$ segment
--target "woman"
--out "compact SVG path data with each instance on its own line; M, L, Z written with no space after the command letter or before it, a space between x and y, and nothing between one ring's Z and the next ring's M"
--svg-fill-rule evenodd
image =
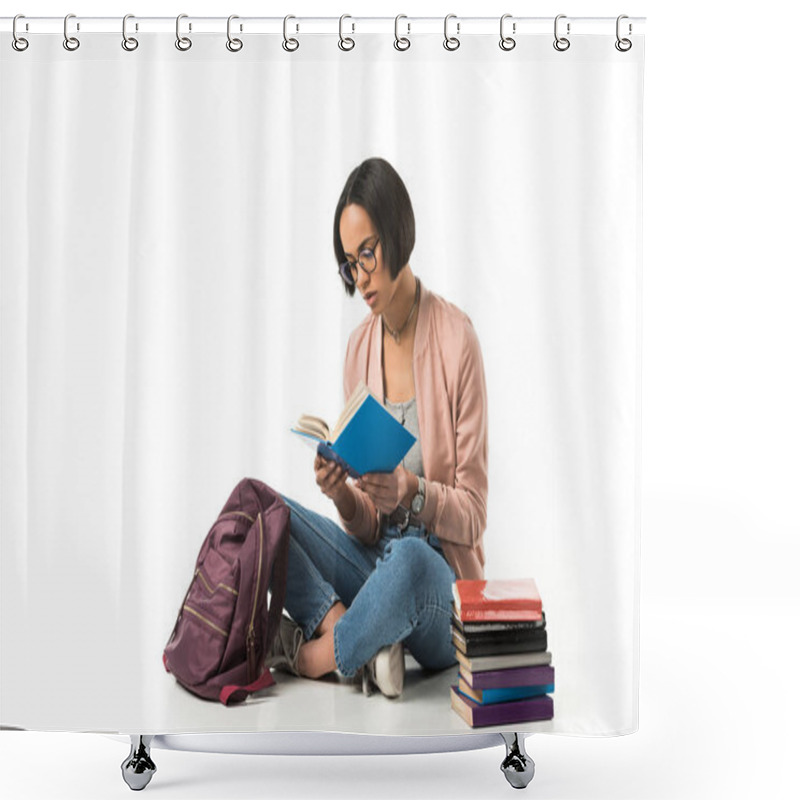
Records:
M334 222L334 247L346 291L352 296L357 290L371 311L349 337L344 368L344 396L348 398L360 380L418 440L393 473L369 473L353 484L339 465L317 456L314 463L317 485L335 504L343 527L285 497L292 513L286 609L296 623L285 617L267 663L313 679L338 669L346 678L361 672L365 692L374 684L389 698L403 691L404 645L425 669L443 669L455 663L450 628L452 585L454 579L483 577L488 465L486 391L480 346L468 316L424 287L408 264L415 238L414 214L405 185L390 163L373 157L351 172L337 205Z

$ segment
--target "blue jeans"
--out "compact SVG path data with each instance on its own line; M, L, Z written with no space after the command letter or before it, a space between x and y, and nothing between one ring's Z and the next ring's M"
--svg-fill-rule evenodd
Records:
M422 526L410 526L401 533L396 525L388 527L375 546L367 546L348 534L333 521L284 496L291 513L290 545L285 609L302 628L306 640L310 640L324 617L338 600L348 608L334 626L334 650L337 669L346 677L351 677L383 647L402 641L413 656L425 668L439 670L455 664L455 653L450 630L452 584L457 577L443 555L438 540Z

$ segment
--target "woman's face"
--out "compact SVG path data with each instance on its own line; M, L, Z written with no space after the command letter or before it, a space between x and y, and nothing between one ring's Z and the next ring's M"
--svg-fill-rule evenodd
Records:
M373 250L375 257L375 269L370 275L359 265L356 282L356 288L369 307L373 314L378 315L389 305L397 288L396 282L392 281L388 268L384 265L382 248L374 225L366 210L358 204L350 204L343 209L339 224L339 234L348 261L352 263L356 262L364 249Z

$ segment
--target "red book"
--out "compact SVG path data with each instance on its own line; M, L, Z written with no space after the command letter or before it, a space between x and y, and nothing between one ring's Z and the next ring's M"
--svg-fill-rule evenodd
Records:
M490 621L534 621L542 619L542 603L537 586L533 578L521 579L491 580L457 580L453 585L453 592L456 616L463 622Z

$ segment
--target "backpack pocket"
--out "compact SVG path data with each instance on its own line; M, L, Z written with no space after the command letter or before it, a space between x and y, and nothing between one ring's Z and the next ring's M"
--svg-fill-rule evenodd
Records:
M174 636L166 650L170 671L189 684L199 684L218 673L223 660L238 598L239 572L238 562L230 564L212 548L198 567L181 611L181 616Z

